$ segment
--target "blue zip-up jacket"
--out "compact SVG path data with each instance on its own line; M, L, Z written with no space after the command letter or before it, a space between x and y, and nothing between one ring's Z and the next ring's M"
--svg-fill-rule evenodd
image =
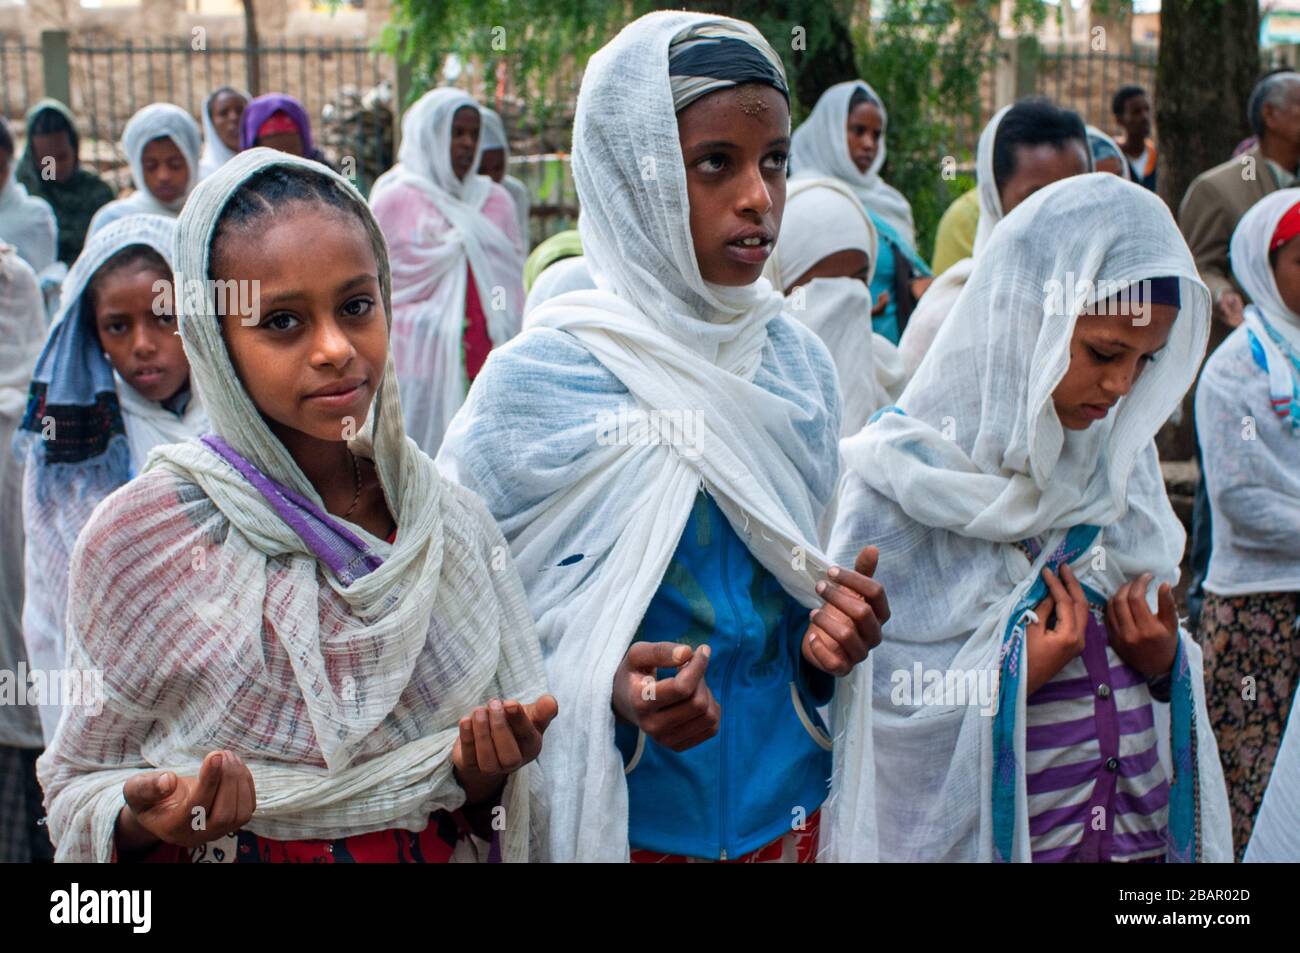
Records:
M712 498L702 492L697 498L676 551L638 629L636 641L679 642L695 647L708 642L712 653L704 679L723 710L719 732L708 741L679 753L660 746L629 723L616 722L616 741L623 756L629 790L629 841L633 848L711 859L733 858L766 845L815 812L826 798L831 767L830 740L816 709L830 700L834 679L802 662L801 642L809 614L751 554ZM670 677L676 669L664 669L658 677Z

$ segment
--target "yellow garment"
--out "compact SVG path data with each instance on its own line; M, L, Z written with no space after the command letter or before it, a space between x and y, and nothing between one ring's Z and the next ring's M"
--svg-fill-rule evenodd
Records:
M546 267L564 258L584 255L578 231L574 229L556 233L537 245L529 255L525 263L523 273L525 291L530 290L537 278Z
M943 215L938 226L932 263L934 274L938 276L958 261L971 256L979 218L979 206L977 190L971 189L953 201Z

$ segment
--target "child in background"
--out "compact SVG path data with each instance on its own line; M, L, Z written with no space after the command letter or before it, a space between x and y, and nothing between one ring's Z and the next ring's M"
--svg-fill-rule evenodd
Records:
M88 235L122 217L139 214L175 217L183 206L187 196L199 178L198 169L201 140L199 126L185 110L168 103L154 103L138 111L125 126L121 145L129 161L135 192L129 196L110 203L98 211L90 225Z

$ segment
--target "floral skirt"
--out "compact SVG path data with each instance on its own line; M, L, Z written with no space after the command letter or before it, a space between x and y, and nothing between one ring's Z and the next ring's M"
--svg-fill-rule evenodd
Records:
M1300 612L1300 593L1262 593L1239 596L1222 596L1206 592L1197 638L1203 649L1208 714L1217 739L1227 787L1232 817L1235 858L1241 861L1273 767L1300 676L1300 632L1297 628L1297 616Z

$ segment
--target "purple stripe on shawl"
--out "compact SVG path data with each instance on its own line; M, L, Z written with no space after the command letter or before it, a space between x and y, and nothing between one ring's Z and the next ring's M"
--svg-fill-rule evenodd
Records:
M234 467L268 502L277 513L296 533L316 558L327 565L339 580L347 586L382 566L382 559L371 552L364 542L339 522L304 497L267 476L215 434L206 434L201 439L208 447Z
M253 99L248 103L241 117L240 132L240 151L251 148L255 141L258 129L277 111L282 111L292 119L298 127L303 142L304 154L309 157L315 152L310 123L306 110L297 99L286 94L270 93Z
M1089 675L1057 681L1050 681L1044 685L1027 700L1027 704L1036 705L1077 698L1094 694L1095 690ZM1120 664L1109 668L1107 682L1114 691L1140 684L1145 684L1145 680L1140 673L1126 665Z
M1083 718L1050 724L1035 725L1028 728L1026 734L1026 748L1031 751L1046 750L1073 745L1081 745L1097 738L1096 716L1088 716ZM1120 736L1138 734L1154 726L1153 710L1150 705L1143 705L1136 708L1119 711L1117 717Z

